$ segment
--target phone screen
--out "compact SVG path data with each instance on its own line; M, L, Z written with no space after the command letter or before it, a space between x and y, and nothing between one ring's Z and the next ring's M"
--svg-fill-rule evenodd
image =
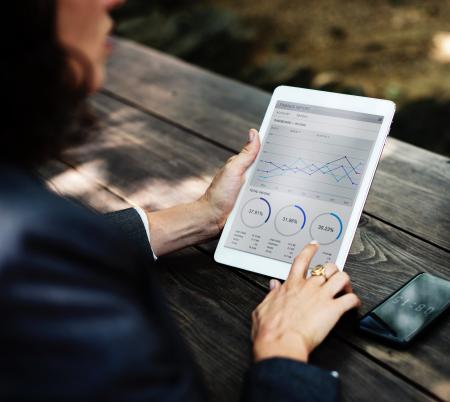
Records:
M312 261L312 266L335 261L341 245L358 191L366 170L366 166L383 122L383 116L283 101L277 101L252 177L248 180L229 234L225 243L226 247L290 263L306 244L313 240L318 241L322 246Z
M432 321L450 305L450 281L439 278L429 274L424 273L417 276L385 301L360 320L360 328L367 331L386 338L403 342L407 342L413 338L422 328Z

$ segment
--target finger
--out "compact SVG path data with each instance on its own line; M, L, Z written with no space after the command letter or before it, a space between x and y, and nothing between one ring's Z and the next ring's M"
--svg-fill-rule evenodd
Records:
M264 308L264 302L270 298L274 291L280 287L281 286L281 282L275 279L271 279L269 282L269 291L265 296L263 301L260 305L259 308Z
M281 285L280 281L279 281L275 279L271 279L269 282L269 286L270 290L271 291L280 287Z
M318 242L314 240L304 247L304 248L295 258L292 265L287 281L289 281L304 279L306 278L306 274L310 265L312 259L319 247Z
M257 155L260 148L260 143L258 131L252 128L249 132L249 141L246 145L236 157L230 161L229 166L237 175L243 175L245 172L254 161Z
M334 300L335 305L336 305L339 310L340 314L342 315L353 308L357 308L361 305L361 301L355 293L348 293Z
M327 280L328 280L335 274L341 271L339 269L335 264L330 263L326 263L325 265L324 263L325 271L325 275Z
M340 272L334 274L327 282L324 287L329 295L333 297L342 291L346 293L352 293L352 288L349 275L344 272Z
M322 266L325 268L324 275L315 276L311 275L309 279L309 282L314 284L320 286L324 285L327 281L330 278L339 271L339 270L335 264L329 263L327 263Z
M315 284L313 285L319 286L324 285L327 280L325 276L323 275L311 275L308 280L308 283Z

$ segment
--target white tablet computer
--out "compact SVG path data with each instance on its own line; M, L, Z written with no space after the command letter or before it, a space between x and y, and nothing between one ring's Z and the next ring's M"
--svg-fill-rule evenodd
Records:
M282 86L275 90L260 129L261 149L255 162L246 174L246 180L225 226L215 253L215 260L220 263L282 279L287 277L293 260L306 244L313 240L319 241L320 247L310 266L334 261L339 268L343 269L376 168L388 134L395 110L395 104L391 101Z

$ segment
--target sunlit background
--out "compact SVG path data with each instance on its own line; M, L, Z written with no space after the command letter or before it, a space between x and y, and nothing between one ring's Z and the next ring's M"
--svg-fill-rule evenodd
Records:
M367 1L318 0L314 1L274 0L170 0L129 0L127 5L116 13L117 24L116 33L171 54L215 72L270 91L282 84L392 99L398 104L398 111L391 134L395 137L442 154L450 155L450 1L436 0L391 0Z

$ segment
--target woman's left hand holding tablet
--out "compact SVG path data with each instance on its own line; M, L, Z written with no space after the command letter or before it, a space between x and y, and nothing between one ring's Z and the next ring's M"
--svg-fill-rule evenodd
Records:
M204 202L215 220L219 229L222 229L228 216L232 209L245 179L245 174L256 158L260 148L259 132L255 129L249 130L249 137L248 142L244 147L239 154L230 157L226 163L215 176L209 187L199 201Z
M221 168L204 194L196 201L186 204L182 204L166 209L158 211L146 211L150 229L152 249L155 255L160 256L185 247L204 242L218 235L222 229L228 216L232 209L245 179L245 173L254 161L260 148L259 133L252 128L249 132L249 140L240 153L229 158L225 165Z

